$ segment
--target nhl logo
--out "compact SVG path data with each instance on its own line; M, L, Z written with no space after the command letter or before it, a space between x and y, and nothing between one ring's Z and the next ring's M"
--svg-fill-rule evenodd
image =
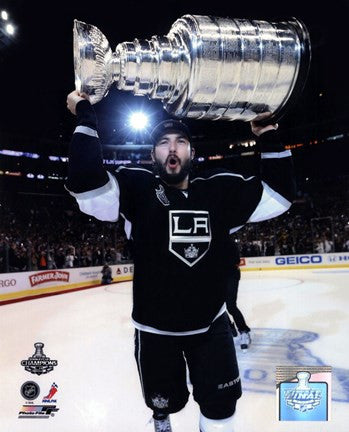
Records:
M209 249L211 241L211 231L210 220L208 211L185 210L171 210L169 213L169 229L170 239L169 250L172 253L184 263L191 267L193 266L202 259Z

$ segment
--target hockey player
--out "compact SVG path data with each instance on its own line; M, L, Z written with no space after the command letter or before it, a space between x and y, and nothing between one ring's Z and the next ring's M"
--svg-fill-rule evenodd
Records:
M102 275L101 283L102 285L109 284L113 282L112 273L112 268L106 264L105 264L102 269L101 271Z
M67 108L78 117L70 148L67 188L76 199L81 211L105 221L117 221L120 216L125 220L126 235L133 240L134 248L133 308L132 319L135 326L135 355L145 402L153 411L155 430L171 432L169 414L177 412L185 406L189 394L186 383L186 364L189 370L194 399L200 406L200 432L232 432L236 401L241 395L241 385L229 321L225 306L229 260L227 250L230 234L249 222L256 222L277 216L289 208L294 197L294 184L290 151L285 150L274 136L276 125L261 127L252 122L252 131L260 136L262 175L246 177L224 170L215 170L194 177L189 170L195 153L188 128L181 122L174 120L163 121L152 131L154 172L141 167L121 167L110 173L103 168L95 114L86 96L74 91L67 96Z

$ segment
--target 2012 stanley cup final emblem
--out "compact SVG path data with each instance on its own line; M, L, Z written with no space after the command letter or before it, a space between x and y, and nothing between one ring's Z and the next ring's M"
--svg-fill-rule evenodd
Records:
M58 364L58 360L52 360L44 354L43 350L44 344L40 342L34 344L35 349L35 353L30 357L26 360L21 360L21 365L25 367L25 370L33 374L42 375L40 374L45 374L53 370Z
M207 252L209 249L212 237L211 232L210 220L208 211L180 210L171 210L169 213L169 250L182 261L192 268Z
M279 420L294 421L328 421L330 416L330 397L331 375L331 368L326 366L314 366L305 368L298 367L298 371L293 367L277 367L277 393L279 397Z
M313 410L316 406L320 405L322 394L321 390L313 389L309 384L309 379L311 375L309 372L304 371L297 373L298 384L296 388L290 389L284 391L284 397L287 405L291 407L296 410L303 412Z

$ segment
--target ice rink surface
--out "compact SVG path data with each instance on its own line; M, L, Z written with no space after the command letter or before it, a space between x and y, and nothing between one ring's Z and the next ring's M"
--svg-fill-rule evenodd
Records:
M117 284L11 304L0 307L0 375L1 379L0 432L153 432L153 426L149 421L152 413L144 404L133 352L133 327L130 319L131 307L131 282ZM237 404L234 432L347 432L349 420L349 269L321 269L315 270L292 270L253 272L243 272L239 291L238 304L252 330L252 345L245 354L236 346L244 394ZM332 366L332 420L327 422L279 422L276 417L275 368L280 365L310 366L321 365ZM21 385L27 381L34 381L40 386L40 397L34 402L39 405L43 396L47 395L53 382L59 386L56 396L58 412L46 419L18 418L18 414L25 401L20 392ZM39 376L26 372L21 362L34 354L36 342L44 342L44 354L52 360L58 360L58 365L51 372ZM181 412L171 416L173 432L198 432L199 409L191 396L188 404Z

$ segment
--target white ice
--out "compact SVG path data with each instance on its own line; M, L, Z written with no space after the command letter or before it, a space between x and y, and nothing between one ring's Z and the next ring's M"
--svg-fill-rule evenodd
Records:
M149 422L152 413L144 404L133 352L133 327L130 319L131 305L131 282L127 282L12 304L0 307L0 432L153 432L153 425ZM349 269L293 270L254 272L244 272L240 283L238 304L252 330L252 345L244 354L237 345L237 351L244 393L237 405L234 432L347 432L349 422L349 368L348 364L349 344ZM332 420L327 422L280 422L276 418L275 369L276 365L322 365L333 367ZM59 386L56 395L58 412L48 419L18 419L18 412L25 401L20 393L21 384L31 380L39 384L42 397L48 393L53 381ZM44 342L44 355L58 361L58 366L48 374L37 376L25 371L20 362L33 355L35 342ZM198 432L199 409L191 396L188 404L181 412L170 416L174 432Z

